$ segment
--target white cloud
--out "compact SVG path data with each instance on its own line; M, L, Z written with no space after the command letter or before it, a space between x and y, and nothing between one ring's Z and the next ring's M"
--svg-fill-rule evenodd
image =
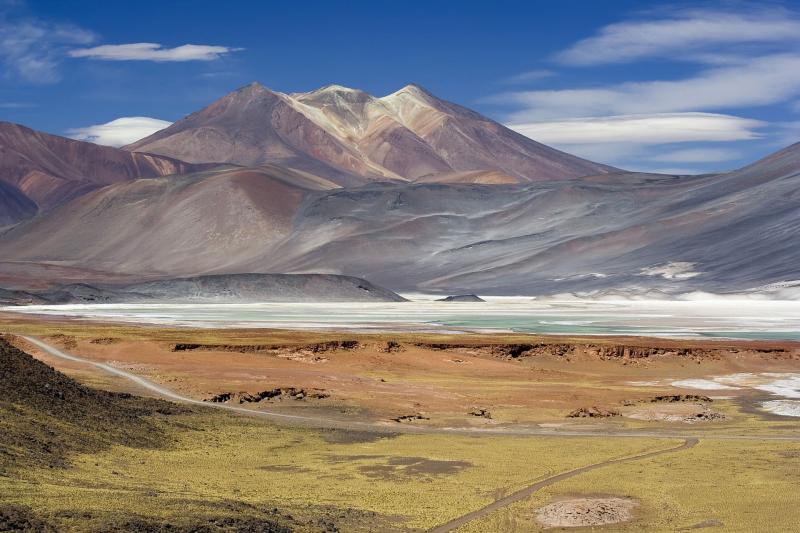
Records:
M509 77L504 80L504 83L511 84L530 83L540 81L544 79L550 78L556 75L553 71L540 69L541 70L533 70L514 75Z
M689 148L691 149L676 150L663 153L651 157L652 161L672 163L712 163L728 161L736 159L741 156L740 152L736 150L721 148Z
M24 102L0 102L0 108L5 109L22 109L36 107L35 104Z
M60 79L58 66L66 47L89 44L95 40L94 33L72 25L50 23L35 19L11 19L7 13L0 13L0 65L6 77L31 83L54 83Z
M606 26L554 56L557 63L574 67L583 67L657 59L661 64L694 63L700 67L678 76L663 68L656 72L670 72L659 79L615 80L599 84L568 87L551 90L516 90L493 96L487 101L517 107L504 120L516 130L532 138L580 156L626 168L646 171L656 169L685 173L696 165L695 173L717 170L713 165L743 158L743 145L736 151L717 147L685 145L678 149L676 143L719 143L763 139L762 145L780 140L784 145L800 137L792 123L767 123L734 115L753 112L748 108L782 105L791 110L800 111L800 14L780 7L728 3L717 9L677 9L673 7L641 13L635 18Z
M107 123L67 130L67 135L71 138L109 146L120 147L134 142L171 125L171 122L147 117L122 117Z
M152 43L130 43L132 44L104 45L88 48L71 50L68 54L72 57L116 61L143 61L166 62L204 61L212 61L230 53L242 49L222 46L200 45L187 44L173 48L164 48L162 44Z
M509 124L510 128L540 142L558 145L621 143L640 145L683 142L748 140L760 137L755 129L763 125L760 121L722 114L686 112L688 113L670 113L593 117L539 122Z
M515 103L522 105L524 109L512 115L511 121L516 122L568 117L593 116L615 114L658 113L666 112L720 109L736 107L768 105L785 101L800 95L800 55L780 54L755 58L745 64L710 68L693 77L676 80L662 81L630 82L598 88L513 92L491 98L494 102Z
M789 12L778 9L766 9L762 6L755 10L740 12L701 10L680 11L657 19L624 21L606 26L593 36L582 40L557 55L556 59L565 64L578 66L628 62L649 57L667 57L680 60L686 54L701 53L695 59L702 57L703 49L711 47L719 48L734 45L784 46L786 42L800 42L800 21Z

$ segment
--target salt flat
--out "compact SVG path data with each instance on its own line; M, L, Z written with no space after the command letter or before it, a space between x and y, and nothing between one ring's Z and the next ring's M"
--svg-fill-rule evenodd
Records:
M98 320L181 326L226 328L239 327L274 328L301 330L324 330L329 329L359 331L514 332L574 335L629 335L655 337L696 338L700 337L775 340L800 340L800 301L757 300L742 298L712 298L701 300L589 300L573 299L490 298L484 303L438 302L426 296L413 295L413 301L398 303L259 303L237 304L118 304L39 305L1 308L11 312Z

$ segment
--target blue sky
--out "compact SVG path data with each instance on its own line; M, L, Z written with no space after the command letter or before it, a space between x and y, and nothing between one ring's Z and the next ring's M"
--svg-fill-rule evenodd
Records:
M540 141L595 160L635 170L678 172L705 172L738 167L800 139L800 2L763 3L726 2L538 1L302 2L133 2L0 0L0 118L49 132L118 145L198 109L230 91L255 80L282 92L307 91L331 83L360 88L376 95L388 94L408 83L418 83L440 97L468 106Z

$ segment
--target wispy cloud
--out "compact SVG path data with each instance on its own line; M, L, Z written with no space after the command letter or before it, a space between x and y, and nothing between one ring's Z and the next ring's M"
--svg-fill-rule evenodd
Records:
M612 114L620 114L709 110L773 104L793 99L800 94L800 55L786 54L777 54L755 58L745 64L706 69L696 76L675 80L662 80L642 82L629 82L587 89L519 91L497 96L493 100L522 105L523 109L513 115L510 120L515 121Z
M20 18L7 11L0 11L0 64L6 78L32 83L43 84L56 82L61 78L58 67L66 49L78 45L86 45L92 43L96 38L94 33L74 25L48 22L33 18Z
M655 169L666 164L688 171L693 164L703 169L740 160L742 145L734 150L707 145L728 142L762 140L759 145L800 140L794 127L741 117L756 114L755 107L782 106L788 110L800 111L800 13L784 8L729 3L718 9L662 9L606 26L553 56L554 64L567 68L583 67L593 81L598 74L597 66L657 60L661 64L681 64L683 76L675 76L672 69L657 72L670 72L669 76L545 89L506 91L487 100L515 108L504 121L525 135L582 156L628 168Z
M557 74L550 70L541 69L537 70L533 70L520 73L509 77L503 80L503 83L510 84L519 84L536 82L553 77Z
M665 57L681 59L688 52L693 59L701 58L708 48L732 45L757 45L763 47L774 45L783 48L787 42L800 43L800 20L792 13L784 9L760 7L743 11L698 10L694 9L677 11L656 19L634 19L605 26L595 35L580 41L556 55L556 60L567 65L581 66L628 62L651 57ZM708 56L707 60L723 57L715 54Z
M508 126L525 135L545 143L560 145L574 144L619 143L623 142L642 145L687 142L714 142L756 139L760 136L755 130L765 124L760 121L722 114L689 112L593 117L526 123L512 123Z
M31 103L27 102L0 102L0 108L5 109L20 109L31 108L36 107L36 104Z
M67 131L67 135L71 138L109 146L120 147L134 142L171 125L171 122L148 117L122 117L107 123L71 129Z
M236 48L221 46L188 44L171 48L165 48L162 44L152 43L130 43L132 44L102 45L90 48L76 49L69 51L69 56L77 58L86 58L111 61L142 61L165 62L208 61L213 61L233 52L242 50L242 48Z
M736 150L724 148L692 148L688 149L676 150L655 155L650 159L653 161L671 163L714 163L734 160L740 157L740 152Z

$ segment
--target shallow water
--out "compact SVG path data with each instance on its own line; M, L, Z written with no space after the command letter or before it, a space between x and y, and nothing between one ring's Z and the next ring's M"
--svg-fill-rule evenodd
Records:
M452 303L421 300L399 303L264 303L242 304L113 304L6 307L3 311L75 317L90 319L196 327L255 327L309 330L330 329L358 331L507 331L548 334L591 335L630 335L690 338L711 337L800 340L800 301L715 300L707 301L600 301L582 300L546 301L516 298L498 298L484 303Z

